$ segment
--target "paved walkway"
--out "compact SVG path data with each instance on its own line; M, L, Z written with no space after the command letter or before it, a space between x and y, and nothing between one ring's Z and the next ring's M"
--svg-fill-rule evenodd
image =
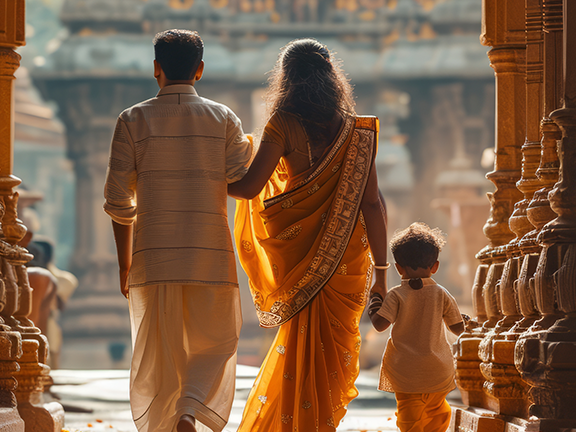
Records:
M51 390L59 398L66 411L66 429L72 432L104 431L113 432L136 432L129 409L129 395L128 386L129 372L125 370L56 370L51 372L55 383ZM392 394L376 391L377 377L375 372L362 372L356 384L360 391L360 396L349 405L349 412L339 427L337 432L380 431L396 431L394 411L395 411L395 401ZM235 432L239 424L246 399L257 372L257 368L239 365L237 373L236 394L229 424L226 428L225 432Z
M66 429L71 432L89 432L96 431L119 432L137 432L131 418L129 403L129 370L56 370L51 372L55 383L51 392L58 397L66 410ZM356 383L360 394L348 407L348 413L338 428L338 432L384 432L397 431L395 413L396 403L392 394L376 391L378 379L376 371L362 371ZM254 381L258 368L239 365L237 371L236 394L229 423L224 432L235 432L239 424L246 399ZM457 389L448 396L451 403L461 403L459 394Z

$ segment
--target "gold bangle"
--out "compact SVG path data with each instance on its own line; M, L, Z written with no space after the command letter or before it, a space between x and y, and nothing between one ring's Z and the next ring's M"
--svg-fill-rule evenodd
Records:
M387 261L386 265L382 266L373 265L374 269L379 270L386 270L390 268L391 264L388 262Z

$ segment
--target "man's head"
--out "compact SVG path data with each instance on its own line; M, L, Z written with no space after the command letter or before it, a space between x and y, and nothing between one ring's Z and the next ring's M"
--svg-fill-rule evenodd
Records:
M173 29L161 32L156 35L153 42L155 54L155 68L154 75L157 79L161 87L168 84L177 83L188 83L192 84L201 77L203 69L203 42L197 32L193 31Z
M432 229L427 225L423 223L413 223L407 228L395 233L390 242L390 248L396 262L396 264L409 271L411 269L415 271L422 269L435 269L431 273L435 272L437 268L438 256L445 243L442 232L438 228Z

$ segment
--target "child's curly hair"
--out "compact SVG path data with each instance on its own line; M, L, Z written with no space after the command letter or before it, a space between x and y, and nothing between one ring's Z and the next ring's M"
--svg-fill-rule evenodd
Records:
M395 232L390 242L390 248L395 260L400 266L404 267L408 266L415 270L419 268L429 268L437 261L439 253L446 242L442 231L438 228L433 229L424 223L417 222L412 224L406 229Z

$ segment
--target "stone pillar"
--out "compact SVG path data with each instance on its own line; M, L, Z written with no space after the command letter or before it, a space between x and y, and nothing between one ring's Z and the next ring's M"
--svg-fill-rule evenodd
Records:
M5 14L0 15L0 218L1 225L0 246L0 286L2 310L0 314L0 431L52 432L61 430L64 425L64 411L59 403L44 404L42 399L43 385L48 379L49 368L46 364L47 340L27 317L31 310L31 299L32 291L28 283L27 272L24 265L33 258L26 250L16 245L26 233L26 228L17 217L18 193L13 190L21 181L12 174L13 159L14 113L13 85L14 73L19 66L20 57L13 49L24 44L25 20L25 0L16 0L3 3ZM27 398L21 395L31 388Z
M519 245L527 253L540 253L536 240L537 236L544 225L557 216L550 207L548 194L558 179L558 171L559 163L556 149L558 140L561 139L561 132L556 124L549 117L550 113L560 107L562 72L562 0L542 0L543 48L543 85L542 89L543 117L540 122L541 136L540 163L536 173L542 188L536 191L527 209L527 216L531 223L536 229L524 237Z
M19 180L12 175L14 127L14 73L20 65L20 57L13 49L25 44L25 0L19 0L4 3L0 19L0 193L4 194L18 184ZM16 307L17 295L0 279L0 416L0 432L24 432L24 423L19 414L17 408L16 398L13 392L18 385L13 375L21 369L17 361L22 355L22 342L20 334L12 330L6 322ZM9 245L3 242L0 244L8 252ZM3 275L5 269L0 269ZM0 259L4 265L4 260Z
M544 73L543 18L542 0L526 0L526 135L525 142L522 148L522 177L517 184L518 189L523 193L524 199L515 204L515 210L510 219L510 227L517 235L514 243L508 245L517 251L510 251L514 255L518 255L520 242L525 249L536 242L534 227L529 220L527 213L527 209L536 191L541 188L541 183L536 174L540 162L541 146L541 135L540 124L543 114L543 77Z
M456 379L465 404L489 408L489 397L484 391L484 384L480 369L479 347L484 336L491 331L502 317L499 281L502 275L507 257L506 244L515 237L508 224L514 204L523 197L515 186L521 175L521 147L524 142L526 90L525 85L525 7L523 0L483 0L483 15L481 43L493 48L487 53L495 73L496 87L496 126L494 170L486 175L496 186L495 193L489 193L490 215L484 227L484 232L490 244L476 255L481 263L477 270L473 290L475 319L478 327L474 329L470 327L457 341L454 348L457 364Z
M576 175L574 168L576 160L576 4L573 0L563 0L563 68L562 93L563 107L550 113L550 117L559 127L563 134L557 145L560 163L559 179L549 194L550 205L558 217L545 225L538 237L544 247L535 278L551 281L545 288L554 294L561 317L552 326L542 325L523 336L517 345L515 355L516 365L525 380L531 384L530 395L531 402L530 415L538 417L547 428L576 428L576 328Z
M519 283L523 282L522 287L526 287L526 273L534 263L535 256L524 265L526 258L521 254L531 246L539 253L534 234L534 227L528 219L527 210L535 191L540 188L540 181L536 175L540 160L540 121L542 117L543 50L542 13L542 0L525 0L526 42L526 70L525 141L522 147L522 175L516 186L524 197L514 205L514 211L509 220L510 229L517 235L505 246L507 259L498 287L497 298L500 302L498 306L503 317L497 324L484 338L479 347L479 355L482 360L481 369L486 380L484 389L488 396L488 407L497 413L523 418L528 416L527 384L523 382L514 364L514 352L516 340L520 329L518 323L523 319L519 296L527 292L519 290ZM529 316L533 316L533 310L523 307ZM524 251L519 247L522 242ZM521 269L524 273L521 279Z
M525 260L539 263L539 270L527 285L522 285L525 289L520 289L519 294L524 297L533 299L541 319L536 322L531 330L542 330L551 326L559 316L559 312L556 307L553 276L554 266L550 266L549 253L554 253L546 247L540 255L541 246L535 240L545 225L557 216L550 206L549 194L558 179L559 162L557 148L557 142L562 138L562 134L557 124L549 117L552 112L560 107L560 101L562 97L562 77L563 59L562 50L563 44L562 40L563 30L562 0L543 0L544 71L543 96L543 112L544 116L540 123L542 132L540 165L536 173L541 182L542 188L535 192L527 210L528 218L536 229L522 239L521 246L527 255Z

